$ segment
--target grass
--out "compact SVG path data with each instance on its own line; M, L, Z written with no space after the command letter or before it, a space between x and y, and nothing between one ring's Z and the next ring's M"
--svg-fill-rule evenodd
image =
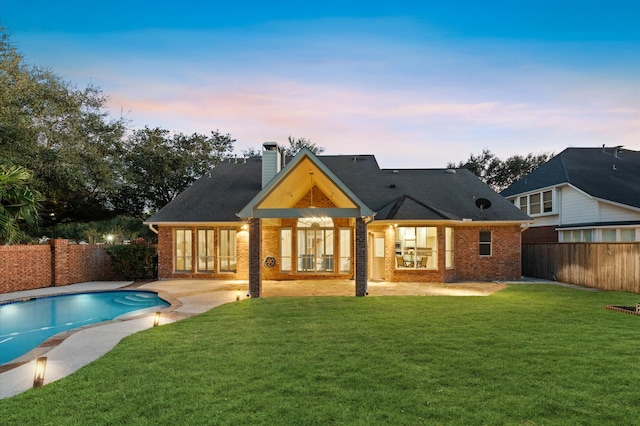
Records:
M452 297L280 298L247 300L223 306L197 317L138 333L123 340L112 352L65 379L0 402L0 425L168 424L296 424L362 424L454 424L599 425L640 424L640 317L604 310L607 304L630 305L640 300L638 295L610 292L589 292L547 285L516 285L488 297Z

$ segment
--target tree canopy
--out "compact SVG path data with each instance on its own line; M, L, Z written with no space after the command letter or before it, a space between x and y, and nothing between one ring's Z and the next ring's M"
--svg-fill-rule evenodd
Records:
M288 156L294 156L301 150L306 147L314 154L319 154L325 151L325 148L317 145L309 140L305 138L294 138L291 134L288 138L289 147L285 147L285 154Z
M132 133L123 152L123 184L115 205L121 210L137 216L142 216L145 212L154 211L165 205L197 179L203 176L225 157L233 152L234 139L228 134L212 131L210 136L195 133L188 136L181 133L172 134L166 129L145 127Z
M472 172L496 191L500 191L506 188L514 182L523 177L553 157L553 154L546 153L536 154L530 153L525 156L517 155L512 156L502 161L487 149L483 149L482 153L478 154L471 154L467 160L457 163L447 163L447 168L466 168Z

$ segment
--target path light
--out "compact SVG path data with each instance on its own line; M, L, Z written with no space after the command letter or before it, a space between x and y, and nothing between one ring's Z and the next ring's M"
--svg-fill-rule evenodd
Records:
M33 383L33 388L39 388L43 386L44 382L45 371L47 362L47 357L38 357L36 360L36 364Z
M159 325L161 316L161 312L157 311L159 312L155 312L153 327L157 327Z

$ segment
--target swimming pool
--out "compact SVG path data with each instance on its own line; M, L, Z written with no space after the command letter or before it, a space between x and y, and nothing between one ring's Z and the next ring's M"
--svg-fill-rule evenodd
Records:
M154 292L134 290L119 290L87 293L68 294L31 299L26 301L16 301L0 304L0 365L8 363L33 349L55 334L94 323L143 314L171 306Z

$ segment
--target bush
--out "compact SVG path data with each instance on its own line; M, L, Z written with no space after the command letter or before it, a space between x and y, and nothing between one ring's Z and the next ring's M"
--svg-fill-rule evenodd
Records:
M107 247L106 251L111 260L112 270L116 277L122 279L154 279L157 275L157 251L155 246L150 245L136 244L134 245L116 245Z

